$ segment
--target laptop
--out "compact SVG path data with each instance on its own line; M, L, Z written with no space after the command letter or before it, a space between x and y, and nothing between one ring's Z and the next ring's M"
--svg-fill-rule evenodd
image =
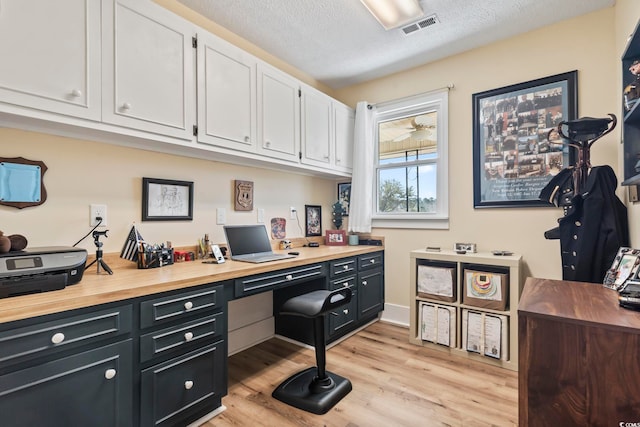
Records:
M223 227L228 248L230 252L232 260L255 263L259 263L290 258L294 258L294 255L284 254L277 254L273 252L266 228L262 223L257 225L229 225Z

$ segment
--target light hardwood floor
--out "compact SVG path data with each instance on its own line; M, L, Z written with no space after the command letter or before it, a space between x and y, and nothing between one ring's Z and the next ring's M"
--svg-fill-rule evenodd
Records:
M271 397L272 390L291 374L315 364L314 351L275 338L248 349L229 358L229 391L223 402L227 410L204 425L205 427L234 426L340 426L356 427L445 426L516 426L518 414L517 406L518 390L517 373L477 362L451 356L439 351L409 344L407 329L383 323L377 322L328 350L327 355L327 369L350 379L353 385L353 391L325 415L311 414L286 405Z

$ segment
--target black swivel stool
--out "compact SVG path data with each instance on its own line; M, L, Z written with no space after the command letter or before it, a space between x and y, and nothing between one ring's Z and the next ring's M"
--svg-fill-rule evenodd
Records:
M342 288L334 291L320 290L311 292L289 299L283 305L279 313L313 318L315 351L317 367L311 367L290 377L278 386L271 395L275 398L297 408L316 414L324 414L352 390L351 382L346 378L325 370L326 360L326 351L324 321L325 313L350 302L353 292L348 288Z

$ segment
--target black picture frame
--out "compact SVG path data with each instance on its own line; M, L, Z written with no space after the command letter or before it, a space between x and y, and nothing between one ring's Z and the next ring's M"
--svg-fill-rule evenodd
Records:
M317 205L305 205L305 234L307 237L314 236L322 236L322 227L321 210L321 206Z
M349 212L351 188L351 182L346 183L337 183L337 193L338 197L337 198L339 203L343 206L343 210L342 215L344 216L348 216Z
M142 189L142 221L185 221L193 219L193 182L162 179L144 177Z
M574 153L556 132L551 132L550 141L548 135L560 122L576 119L578 105L577 70L474 94L473 99L473 158L474 208L535 207L550 207L554 205L539 199L540 192L558 171L576 163Z

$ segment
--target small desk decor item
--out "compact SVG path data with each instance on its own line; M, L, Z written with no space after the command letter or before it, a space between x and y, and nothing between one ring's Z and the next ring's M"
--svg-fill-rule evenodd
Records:
M142 221L158 221L189 220L193 220L193 182L150 178L143 178L142 199Z
M476 244L474 243L455 243L454 246L454 250L458 252L459 251L464 251L464 253L476 253Z
M325 244L328 246L339 246L347 244L346 234L345 230L327 230L325 237Z
M307 237L312 236L322 236L321 206L315 205L305 205L305 233Z
M10 206L20 209L27 207L40 205L46 201L47 195L44 185L43 176L48 167L41 161L29 160L21 157L11 158L6 158L0 157L0 205Z
M610 268L607 272L603 281L603 285L608 288L617 290L619 291L625 288L628 282L638 278L638 271L640 267L640 250L627 247L620 247L614 259Z
M474 208L553 206L547 202L539 199L540 192L559 171L574 163L574 154L556 132L551 132L560 122L577 119L577 71L569 72L479 93L473 94L473 152Z

